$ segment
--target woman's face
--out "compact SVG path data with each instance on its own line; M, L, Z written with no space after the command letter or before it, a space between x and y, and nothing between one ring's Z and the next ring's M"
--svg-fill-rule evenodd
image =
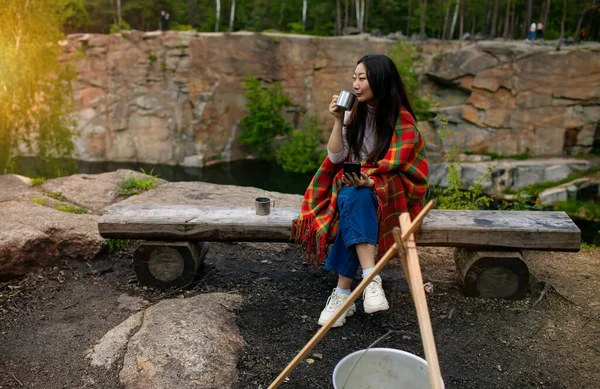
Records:
M370 102L374 99L374 95L368 81L367 75L367 71L363 63L359 63L356 67L355 72L353 76L353 88L358 97L358 102Z

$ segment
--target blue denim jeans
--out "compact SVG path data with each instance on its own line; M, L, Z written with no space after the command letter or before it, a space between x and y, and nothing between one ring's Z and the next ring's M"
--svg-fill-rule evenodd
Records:
M354 245L362 243L377 245L378 236L377 199L372 189L368 188L356 188L352 186L344 186L338 194L337 205L337 210L339 214L339 230L324 266L325 268L348 278L354 278L359 265L359 260Z

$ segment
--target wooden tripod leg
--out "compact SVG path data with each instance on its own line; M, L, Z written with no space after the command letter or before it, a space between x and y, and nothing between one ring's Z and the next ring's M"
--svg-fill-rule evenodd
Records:
M425 355L428 365L428 370L431 388L436 389L442 389L442 381L438 357L428 308L425 294L420 266L416 248L415 238L412 232L406 239L406 245L405 254L410 282L412 295L415 305L421 336L423 343ZM403 231L408 231L411 226L411 221L408 213L403 213L400 217L400 224Z
M398 253L403 270L405 274L406 280L408 284L410 293L412 294L412 289L410 281L409 271L406 256L406 252L404 248L404 243L401 237L400 228L395 227L392 232L395 240Z

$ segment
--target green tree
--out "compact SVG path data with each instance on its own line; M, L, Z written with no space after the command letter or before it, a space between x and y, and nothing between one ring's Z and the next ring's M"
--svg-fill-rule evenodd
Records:
M74 73L58 59L62 51L58 43L64 37L60 27L63 21L60 5L65 3L60 0L3 0L0 4L0 71L0 173L6 173L14 170L16 158L22 151L37 155L48 173L55 165L49 162L55 158L69 158L73 150L72 133L73 123L67 118L72 106L72 91L70 83Z

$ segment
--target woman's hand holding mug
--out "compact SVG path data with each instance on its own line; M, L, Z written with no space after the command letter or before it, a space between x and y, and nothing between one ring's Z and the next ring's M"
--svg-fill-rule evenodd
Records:
M333 95L332 100L330 103L329 107L329 111L336 119L341 120L343 119L344 114L344 110L337 106L337 102L339 97L338 95Z

